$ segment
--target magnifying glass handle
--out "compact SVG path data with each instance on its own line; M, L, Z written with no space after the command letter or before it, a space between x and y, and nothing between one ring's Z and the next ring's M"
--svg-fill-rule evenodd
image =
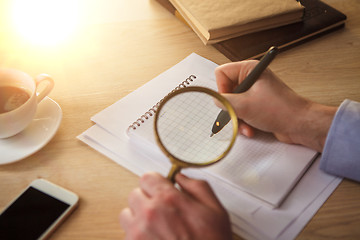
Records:
M173 164L171 169L170 170L169 175L168 173L167 179L171 181L173 183L175 183L175 178L176 174L180 172L181 168L181 167L175 164Z

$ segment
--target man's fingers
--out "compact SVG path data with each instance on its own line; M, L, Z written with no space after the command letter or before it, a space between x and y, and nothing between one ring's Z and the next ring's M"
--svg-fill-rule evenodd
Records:
M204 204L215 209L218 209L221 204L218 200L215 194L207 182L200 180L196 180L189 178L182 174L177 174L175 179L178 184L179 184L183 191L187 192L189 195Z
M254 136L255 134L255 129L243 121L242 120L238 120L238 125L239 133L245 136L250 138Z
M135 188L130 194L128 200L129 206L133 214L136 214L136 212L141 211L142 211L144 203L148 200L148 196L139 188Z
M120 224L126 232L130 224L133 220L134 217L130 208L125 208L120 212L119 219Z
M140 180L140 186L143 192L149 196L150 197L152 197L158 193L162 191L166 191L173 190L175 189L174 185L168 180L159 174L154 172L150 172L152 173L147 173L142 176Z
M242 119L242 118L246 117L247 112L249 103L248 104L249 98L249 93L247 92L239 94L229 93L223 93L222 96L226 98L230 103L234 109L236 114L238 118Z
M232 92L235 87L240 84L241 81L245 79L245 78L252 70L256 65L259 62L256 60L247 60L249 61L234 62L225 64L220 66L215 69L215 73L218 89L220 93L231 92Z

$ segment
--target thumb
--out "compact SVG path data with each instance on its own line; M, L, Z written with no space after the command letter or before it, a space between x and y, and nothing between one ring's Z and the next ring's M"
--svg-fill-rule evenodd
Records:
M236 114L239 119L243 119L246 113L247 105L246 101L248 101L246 95L247 95L246 91L245 93L238 94L240 93L228 93L220 94L224 97L229 101L231 105L234 109ZM218 106L224 110L227 110L221 105Z
M247 104L248 99L246 95L248 94L246 93L237 94L231 93L224 93L226 94L222 94L230 103L234 110L238 119L239 132L244 135L248 137L253 137L255 133L254 128L245 122L244 119L246 117L247 113L247 108L248 102ZM226 110L220 102L220 106L217 102L216 104L224 110Z

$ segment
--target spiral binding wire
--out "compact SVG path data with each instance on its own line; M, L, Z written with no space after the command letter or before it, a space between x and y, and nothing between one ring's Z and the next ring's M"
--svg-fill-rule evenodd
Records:
M143 123L155 114L159 106L164 99L165 97L158 102L155 105L142 115L134 122L128 127L128 131L131 129L135 130L139 127L140 127L142 123ZM172 93L182 88L184 88L191 84L196 78L196 76L195 75L191 75L182 82L167 95L167 96Z

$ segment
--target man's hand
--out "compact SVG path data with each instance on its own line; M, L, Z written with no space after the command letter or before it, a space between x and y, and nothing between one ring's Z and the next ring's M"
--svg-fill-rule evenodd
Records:
M270 69L266 69L261 75L254 85L246 92L239 94L232 93L233 89L243 81L256 65L258 61L253 60L249 61L235 62L223 65L218 67L215 72L219 92L228 99L234 108L238 118L242 120L239 124L239 132L249 137L254 136L254 128L273 133L277 139L283 142L290 143L301 144L316 150L322 152L330 125L337 109L336 107L331 107L315 103L298 95L276 76Z
M167 179L156 173L148 173L143 176L140 181L140 188L133 190L129 197L129 208L124 209L120 215L120 222L126 233L126 239L162 239L166 240L177 239L232 239L232 234L230 226L229 216L216 197L209 185L204 181L190 179L181 174L177 174L175 178L182 190L179 190Z

